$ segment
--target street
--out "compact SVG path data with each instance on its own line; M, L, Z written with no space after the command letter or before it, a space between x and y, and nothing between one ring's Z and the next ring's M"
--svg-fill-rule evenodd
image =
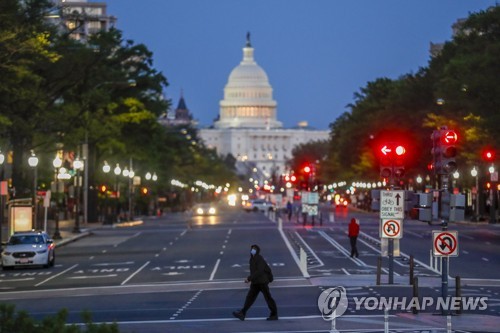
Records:
M80 315L83 310L91 311L93 322L117 322L122 332L197 332L203 329L220 332L250 331L255 332L329 332L335 323L336 330L382 332L384 328L384 310L379 309L356 308L353 297L412 297L412 288L409 284L409 255L415 258L415 274L419 279L420 296L438 297L441 293L441 276L431 265L429 252L431 248L431 232L441 227L415 221L404 221L403 237L400 241L401 256L394 259L394 285L387 285L388 264L386 258L382 259L382 285L376 286L377 259L380 255L379 220L376 214L344 210L336 211L335 221L316 221L315 226L284 220L261 213L250 213L228 209L217 216L193 217L188 214L168 214L161 217L144 218L141 225L119 228L101 226L92 229L91 235L57 248L55 268L29 268L4 271L0 274L0 302L15 304L18 310L25 309L38 320L63 308L68 309L70 323L82 323ZM500 229L497 225L477 224L452 224L449 229L459 232L459 256L450 259L449 295L455 294L454 276L461 276L462 296L488 297L488 308L466 311L452 319L453 328L466 332L496 331L500 324L500 262L498 258ZM243 282L249 271L248 263L250 244L259 244L263 255L272 268L275 280L269 287L278 304L280 321L266 322L269 311L261 295L249 312L245 323L233 318L231 313L243 305L248 286ZM446 316L433 316L434 309L430 308L413 317L409 310L389 312L390 327L407 331L432 330L446 332ZM323 320L318 305L318 297L326 288L343 285L350 300L346 313L334 321ZM358 240L359 258L351 258L346 225L352 216L361 220L361 235ZM300 270L300 249L307 253L307 272Z

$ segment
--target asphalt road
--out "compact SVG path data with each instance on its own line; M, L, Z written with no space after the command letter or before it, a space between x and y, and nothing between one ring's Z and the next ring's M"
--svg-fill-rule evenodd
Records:
M90 236L58 248L55 268L30 268L5 271L0 274L0 301L16 304L17 308L27 310L38 320L65 307L69 312L69 323L81 323L81 310L89 310L95 322L119 322L122 332L198 332L203 329L220 332L251 331L260 332L329 332L334 322L322 320L318 305L318 298L323 290L332 286L344 286L351 297L412 296L408 275L408 259L411 254L416 260L415 274L422 280L420 294L435 297L441 294L439 273L430 265L431 231L441 228L414 221L405 222L400 242L401 256L396 258L394 267L395 285L387 286L388 261L383 259L382 286L375 286L377 259L380 255L379 221L376 215L359 212L337 211L334 222L326 221L304 227L293 219L280 223L260 213L248 213L237 211L227 211L216 217L194 217L184 214L167 215L161 218L145 218L143 225L126 228L95 228ZM500 262L498 258L500 229L495 226L459 224L449 228L459 232L459 256L450 260L450 276L461 275L464 294L490 297L487 310L470 311L470 315L481 316L485 325L500 318ZM231 312L242 307L248 286L242 281L248 274L249 247L256 242L276 275L270 290L279 305L279 322L265 322L268 310L261 296L252 308L245 323L231 317ZM346 314L338 319L338 328L355 331L363 329L384 330L384 311L359 309L350 301ZM446 328L446 321L438 316L408 318L408 310L389 313L389 320L393 326L417 331ZM360 258L350 258L346 223L351 216L360 218L362 234L359 239ZM301 271L299 264L301 247L307 255L308 272ZM476 330L467 326L466 314L455 320L464 332ZM453 280L450 280L450 294L454 292ZM432 314L432 308L425 313Z

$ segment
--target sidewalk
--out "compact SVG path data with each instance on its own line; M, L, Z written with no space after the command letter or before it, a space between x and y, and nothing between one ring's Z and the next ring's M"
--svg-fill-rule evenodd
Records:
M118 223L105 225L99 222L97 223L93 223L81 224L79 228L81 232L75 232L75 224L74 220L63 220L59 222L59 233L61 237L60 239L54 238L55 228L55 221L48 221L47 232L51 238L52 237L57 247L63 246L67 244L78 240L84 237L91 235L92 231L96 229L103 228L112 228L129 227L137 225L143 224L143 221L141 220L126 221Z
M80 225L80 232L74 232L75 223L74 220L65 220L59 221L59 233L61 237L59 239L54 236L56 229L55 223L53 220L49 220L47 224L47 232L54 241L57 247L59 247L77 240L90 235L93 229L103 227L102 223L93 223L82 225Z

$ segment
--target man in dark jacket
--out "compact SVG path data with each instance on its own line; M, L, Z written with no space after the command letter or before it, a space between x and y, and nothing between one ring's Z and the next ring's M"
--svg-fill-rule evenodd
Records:
M278 320L277 306L276 303L272 297L269 289L270 277L271 272L264 258L260 254L260 247L255 244L251 246L251 254L249 263L250 267L250 275L246 278L245 283L250 283L250 288L247 294L243 308L239 311L233 312L233 316L241 320L244 320L247 312L254 302L261 291L264 296L265 300L270 310L270 315L267 320Z

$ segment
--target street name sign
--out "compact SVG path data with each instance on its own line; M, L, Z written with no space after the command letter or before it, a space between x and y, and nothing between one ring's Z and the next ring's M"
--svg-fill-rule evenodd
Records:
M380 219L400 219L400 220L404 219L404 204L405 200L404 195L404 191L380 191Z

